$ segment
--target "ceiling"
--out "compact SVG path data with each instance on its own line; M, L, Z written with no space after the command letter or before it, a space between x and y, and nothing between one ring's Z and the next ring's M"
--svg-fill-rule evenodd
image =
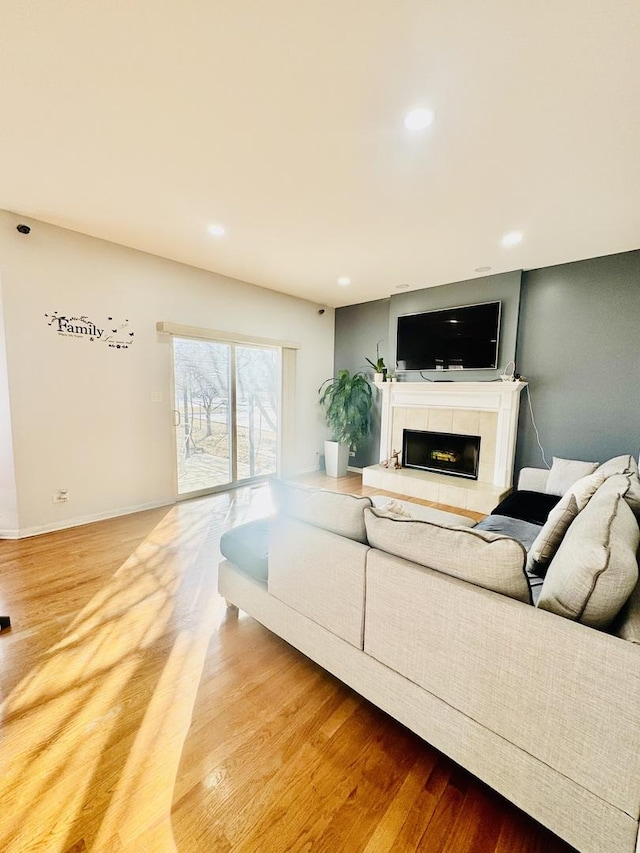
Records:
M635 0L563 0L455 2L447 0L136 0L33 0L3 4L0 32L0 208L335 307L390 296L400 284L416 289L479 276L477 267L491 267L491 273L544 266L640 248L640 4ZM429 129L412 133L402 124L407 109L428 106L436 116ZM500 244L503 233L521 230L523 241L510 249ZM225 225L225 237L213 237L206 229L213 223ZM343 275L352 280L348 287L336 284Z

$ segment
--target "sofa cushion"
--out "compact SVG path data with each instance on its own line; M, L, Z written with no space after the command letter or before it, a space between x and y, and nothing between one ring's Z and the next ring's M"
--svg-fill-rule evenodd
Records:
M507 516L540 525L544 524L550 512L560 499L558 495L549 494L526 490L517 490L509 495L492 510L491 515Z
M223 533L220 540L220 549L222 554L244 572L262 581L268 580L269 519L259 519L238 526Z
M551 511L546 521L529 550L527 565L528 570L541 577L545 576L548 566L559 547L569 527L580 511L584 509L590 499L604 482L604 477L603 473L595 472L575 482Z
M375 509L368 509L364 513L368 539L371 546L391 554L527 603L531 603L531 592L524 568L526 553L524 546L515 539L495 533L463 527L452 527L419 520L389 517Z
M638 568L636 557L640 536L636 519L622 497L613 491L604 490L594 496L572 524L549 567L537 607L596 628L605 628L613 622L632 592L638 580Z
M270 527L268 593L291 608L357 648L363 649L366 559L370 549L366 545L295 519L284 516L273 518Z
M587 462L576 460L571 460L560 458L554 456L552 465L546 485L546 493L562 496L567 492L576 481L594 472L598 467L598 462Z
M503 534L518 540L528 551L540 531L541 525L503 515L491 514L477 524L473 529L484 530ZM543 581L541 577L531 571L527 564L526 571L530 586L533 605L537 604L541 590Z
M281 515L293 518L361 543L366 543L366 533L363 515L364 509L373 505L369 498L311 488L272 478L270 482L271 491L276 508Z
M640 478L638 470L638 466L634 457L630 455L622 455L611 459L599 466L597 470L605 475L607 479L613 477L617 478L616 483L622 482L619 478L623 477L626 484L624 491L624 498L636 515L640 515Z

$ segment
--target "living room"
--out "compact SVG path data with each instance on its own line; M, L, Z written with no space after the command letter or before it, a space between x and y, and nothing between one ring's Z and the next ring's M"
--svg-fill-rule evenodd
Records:
M317 389L340 368L368 374L377 350L395 370L397 316L499 299L503 310L497 369L463 373L466 381L498 381L505 370L517 371L528 383L521 395L514 469L547 467L554 457L599 462L640 451L637 322L640 311L640 223L638 219L638 12L628 1L585 11L582 4L526 10L498 1L481 13L420 4L323 4L302 10L292 3L199 4L183 9L53 7L40 1L7 13L0 63L5 121L0 189L0 614L11 614L12 630L1 634L2 695L13 760L4 787L19 817L0 825L7 849L94 850L299 849L492 851L569 850L563 842L249 618L231 619L214 588L220 536L230 527L272 511L263 478L177 503L172 344L177 336L260 344L286 352L278 473L340 491L366 493L358 472L380 459L382 389L374 387L373 434L350 460L351 476L335 483L321 473L325 426ZM403 123L405 108L433 106L428 127L413 131ZM437 377L417 372L398 376L398 383ZM50 763L46 745L61 742Z

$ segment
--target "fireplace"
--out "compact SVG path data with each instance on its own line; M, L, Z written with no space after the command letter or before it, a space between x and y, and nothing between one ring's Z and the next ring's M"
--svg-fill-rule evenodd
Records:
M418 469L473 479L477 479L480 445L480 436L428 431L403 429L403 444L402 463L404 467Z
M379 459L381 464L370 465L363 469L363 485L425 500L468 509L487 515L512 489L520 394L527 384L522 382L462 381L440 382L399 382L380 383L376 385L380 399L381 422ZM439 476L421 468L402 467L399 471L389 467L387 462L394 452L403 448L403 433L405 429L417 431L429 430L468 436L480 436L482 449L475 479L469 476Z

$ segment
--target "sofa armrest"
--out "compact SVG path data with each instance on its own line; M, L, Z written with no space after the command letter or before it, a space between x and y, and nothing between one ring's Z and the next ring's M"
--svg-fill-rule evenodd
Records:
M518 490L536 491L544 493L546 489L549 473L549 469L544 469L525 467L520 470L518 482Z

